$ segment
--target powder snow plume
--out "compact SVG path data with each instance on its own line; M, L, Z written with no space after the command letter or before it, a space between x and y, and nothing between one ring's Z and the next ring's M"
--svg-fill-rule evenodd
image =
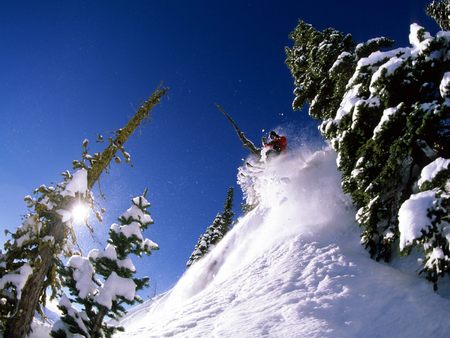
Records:
M330 149L313 152L302 149L271 160L264 169L252 168L245 169L247 198L260 201L256 207L240 219L233 228L211 252L187 271L172 290L131 310L121 323L126 330L123 336L134 337L378 337L445 337L450 331L450 301L434 293L429 283L417 277L416 273L406 273L371 260L359 243L359 230L355 223L355 212L348 197L341 192L340 176L336 168L336 154Z

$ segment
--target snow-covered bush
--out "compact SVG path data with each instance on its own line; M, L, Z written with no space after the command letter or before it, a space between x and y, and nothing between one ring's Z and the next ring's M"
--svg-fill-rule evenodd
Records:
M62 285L69 290L69 295L63 294L60 300L59 307L63 314L61 320L54 324L52 337L69 337L76 334L86 337L110 337L115 332L123 328L106 323L105 319L117 319L126 313L125 304L131 305L143 301L136 295L136 291L148 286L149 278L136 278L136 269L130 257L133 254L140 257L143 253L149 255L152 250L158 250L158 245L149 239L144 237L142 233L153 221L147 209L150 205L144 195L132 199L132 205L119 219L120 224L112 224L109 233L108 244L104 250L93 249L86 258L75 254L68 261L66 266L60 268L62 279Z
M433 37L417 24L412 24L409 37L410 47L381 51L380 47L386 47L392 42L385 38L372 39L356 46L351 42L351 38L331 29L320 32L301 21L291 36L295 45L287 51L287 64L291 70L295 83L293 108L298 109L305 103L309 104L310 115L323 121L319 129L338 153L337 164L343 175L343 189L352 195L354 203L358 210L356 218L362 230L362 243L374 258L388 261L391 257L393 248L400 242L400 249L406 254L411 246L420 246L424 252L423 269L430 280L436 283L438 277L450 271L446 262L450 238L447 234L449 179L449 170L439 170L450 156L450 89L449 84L450 56L450 32L440 31ZM420 209L421 214L425 216L420 223L412 217L399 217L399 210L411 212L417 205L414 194L426 190L430 192L426 195L432 200L426 209ZM407 231L417 234L409 240L404 240ZM432 180L427 179L431 172L437 173ZM442 157L441 162L432 164L438 157Z

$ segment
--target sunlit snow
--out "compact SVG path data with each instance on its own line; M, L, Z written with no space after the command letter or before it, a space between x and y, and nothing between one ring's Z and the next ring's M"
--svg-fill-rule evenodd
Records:
M359 243L359 230L354 222L355 212L348 198L341 192L339 175L336 169L334 152L327 149L314 153L292 153L269 162L267 168L261 173L255 172L254 187L260 201L258 206L242 218L211 252L187 271L172 290L131 310L129 314L121 323L125 328L124 337L377 337L444 337L450 332L448 317L450 301L433 292L430 284L417 276L416 271L402 272L391 267L371 260Z

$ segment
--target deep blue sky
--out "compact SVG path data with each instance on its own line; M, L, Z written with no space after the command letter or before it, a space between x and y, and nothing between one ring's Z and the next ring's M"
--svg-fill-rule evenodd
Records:
M132 154L134 167L113 166L110 174L102 178L102 187L108 199L99 202L108 209L104 224L96 225L98 239L104 243L106 230L116 217L129 206L129 198L140 193L148 186L154 224L147 235L161 245L161 250L138 264L155 282L145 295L165 290L176 282L199 236L222 208L227 188L235 185L237 168L246 154L230 126L212 104L217 101L232 115L249 137L258 142L263 130L278 127L288 132L291 145L318 139L315 124L305 113L291 111L292 81L284 62L284 47L291 44L287 36L300 18L320 29L330 26L353 35L357 42L382 35L393 38L401 45L407 45L410 22L417 22L434 32L438 29L424 14L425 1L278 1L0 1L0 159L0 228L16 228L26 210L21 199L39 185L61 181L59 173L70 168L72 160L80 157L82 139L94 140L97 133L106 135L124 124L139 105L162 80L171 88L169 95L152 114L152 119L127 143L127 150ZM84 248L92 247L92 239L81 231L79 241ZM237 212L242 198L238 192L235 202ZM5 240L1 232L0 243Z

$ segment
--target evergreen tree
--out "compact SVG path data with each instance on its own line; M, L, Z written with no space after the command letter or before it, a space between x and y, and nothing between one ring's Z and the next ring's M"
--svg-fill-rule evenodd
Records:
M221 233L223 234L222 237L228 232L233 220L234 213L232 209L233 205L233 199L234 191L232 187L230 187L227 192L227 195L224 206L224 209L221 216L222 216Z
M117 320L126 312L124 304L131 305L143 301L136 295L136 291L148 286L148 278L135 278L136 269L129 255L133 254L140 257L144 253L148 255L154 250L159 249L156 243L144 238L142 233L153 221L147 209L150 205L144 195L132 199L132 206L119 219L120 225L113 224L109 232L108 244L103 252L94 248L86 258L75 254L68 261L67 267L63 267L61 272L63 276L62 285L69 290L70 296L62 295L59 307L63 313L61 321L56 323L51 334L55 337L66 337L76 333L88 337L110 337L118 330L123 331L123 327L116 327L106 322L105 318Z
M450 30L450 21L449 17L450 13L450 0L435 0L427 6L426 10L427 14L435 20L438 24L442 30Z
M41 305L45 305L46 291L50 286L54 295L59 285L59 281L56 271L62 254L67 254L70 250L68 238L73 234L71 209L78 203L82 201L92 207L93 199L90 190L103 172L107 169L112 159L117 157L116 153L121 151L128 162L129 154L124 150L123 145L140 124L149 117L149 113L167 91L165 88L158 88L152 95L138 110L125 127L117 131L115 138L110 138L109 144L103 152L90 155L87 151L88 140L83 141L84 152L82 161L73 161L75 171L72 175L68 172L63 173L64 181L55 187L47 187L43 185L36 189L34 198L30 196L24 198L31 212L26 215L22 224L11 236L4 246L5 251L0 260L0 300L3 304L0 308L0 327L4 327L6 337L23 338L29 333L32 320L36 311L40 311Z
M193 264L204 256L222 239L229 230L232 223L234 214L232 210L233 197L234 189L230 187L228 190L223 212L217 214L212 224L208 227L203 235L199 239L194 249L194 250L186 264L187 268L188 268Z
M293 107L298 109L305 103L310 104L309 114L322 120L320 130L338 154L337 164L343 175L343 189L351 195L358 210L357 220L362 230L362 242L374 258L388 261L391 257L393 247L400 244L400 250L406 255L412 246L421 248L425 255L423 270L431 281L437 283L437 277L449 272L448 263L448 195L449 191L447 166L439 166L440 180L436 181L432 178L428 184L418 187L418 181L426 171L425 167L432 164L438 157L450 158L450 98L449 94L450 62L447 56L450 48L450 32L439 32L434 38L417 24L411 25L410 47L379 51L380 47L387 47L392 41L385 38L372 39L363 44L346 44L342 34L330 29L318 33L309 25L301 22L292 35L294 46L287 52L287 63L293 75L296 87ZM415 210L421 210L425 215L418 224L417 219L402 216L411 212L412 202L425 195L415 196L422 189L427 189L429 208L421 209L416 202ZM333 40L329 36L340 36ZM403 205L403 213L398 214ZM412 237L405 234L414 233Z
M286 48L287 57L286 62L294 78L294 83L295 87L294 91L295 97L293 104L294 109L299 109L304 103L308 103L310 107L309 112L311 116L321 118L327 118L333 115L335 106L338 106L347 81L351 74L348 70L354 66L354 59L350 53L354 48L354 43L351 35L345 35L331 28L326 29L322 32L316 30L310 24L300 21L295 30L290 34L290 38L296 42L293 49ZM339 72L339 76L333 76L334 72ZM340 60L338 64L334 65L336 60Z
M220 214L217 214L212 224L206 229L205 233L201 235L189 259L186 264L186 267L189 268L193 264L202 258L212 247L213 239L217 240L222 235L219 231L221 224L222 219Z

